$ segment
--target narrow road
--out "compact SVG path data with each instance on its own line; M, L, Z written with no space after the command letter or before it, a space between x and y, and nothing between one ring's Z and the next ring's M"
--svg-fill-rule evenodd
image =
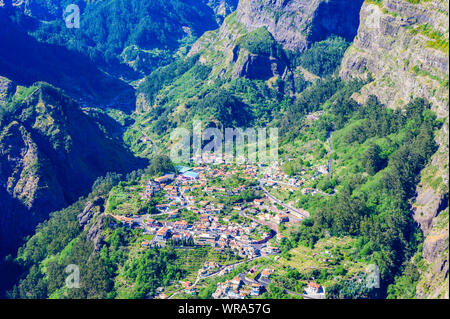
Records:
M262 182L270 182L275 183L289 187L294 188L300 188L300 186L284 182L280 181L264 179L261 179Z
M330 134L328 138L328 142L330 147L329 161L328 164L328 175L329 179L331 179L332 171L332 155L334 151L334 150L331 139L332 138L332 134L330 131Z
M310 216L308 212L304 210L300 209L297 209L291 206L284 203L269 193L262 185L261 181L259 179L258 182L265 195L274 202L278 204L287 210L296 217L301 219L306 218Z
M140 128L137 127L136 123L132 126L137 130L141 132L142 132L143 136L141 139L144 143L150 142L151 146L152 145L155 155L158 155L158 151L156 145L146 133L144 129Z

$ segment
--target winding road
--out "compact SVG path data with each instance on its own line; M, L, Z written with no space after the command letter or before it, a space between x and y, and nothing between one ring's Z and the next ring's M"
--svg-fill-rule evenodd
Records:
M301 209L297 209L291 206L284 203L269 193L264 187L261 182L261 180L258 180L259 185L263 191L266 196L274 202L278 204L284 208L289 212L295 216L295 217L300 219L307 218L310 216L308 212L304 210Z
M147 135L144 129L140 128L137 127L136 123L132 125L136 130L141 132L143 135L144 136L140 139L145 143L150 142L151 146L152 145L155 155L158 155L158 151L156 145L152 139Z

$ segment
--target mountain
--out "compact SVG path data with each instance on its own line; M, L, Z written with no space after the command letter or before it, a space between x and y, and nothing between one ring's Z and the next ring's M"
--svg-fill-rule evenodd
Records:
M239 0L204 0L205 3L214 10L216 16L216 20L217 20L219 25L223 22L224 18L236 10L237 6L238 6Z
M325 40L333 35L342 37L348 41L352 40L358 27L358 19L353 18L358 14L362 1L305 1L299 0L277 1L263 1L249 0L240 2L236 11L227 18L219 30L207 33L194 45L189 54L193 55L202 52L206 64L209 62L207 58L217 51L223 52L225 62L234 64L232 72L233 77L246 76L242 72L252 73L252 65L256 65L260 68L273 68L267 70L259 69L250 77L257 78L277 74L282 75L288 63L281 53L258 51L262 49L267 50L264 46L279 46L292 55L303 52L315 42ZM222 76L230 70L222 65L214 66L213 73ZM330 14L333 10L333 19L329 19ZM323 21L325 15L327 22ZM245 43L251 43L251 47Z
M226 99L218 98L214 92L228 92L218 96L232 95L233 102L226 105L233 105L232 117L237 118L240 125L249 125L255 121L267 123L273 119L282 99L299 93L316 78L332 74L340 63L349 42L356 33L358 25L358 13L363 1L258 1L240 1L236 11L227 16L219 29L205 32L193 45L187 56L163 68L155 70L140 83L137 89L137 111L143 113L145 123L151 123L152 131L160 134L170 128L182 125L195 117L200 117L212 123L217 123L226 116L216 109L229 109L212 106L225 104ZM333 18L328 25L322 20L329 11L333 11ZM207 95L211 108L200 102ZM355 13L352 19L348 12Z
M0 32L0 41L2 45L0 49L0 74L23 86L29 86L38 81L45 81L63 89L74 98L88 104L107 105L116 99L116 107L121 107L120 102L117 102L117 95L126 96L129 100L123 108L133 103L133 90L130 85L103 72L92 62L86 56L57 45L39 42L26 31L35 27L36 21L14 10L10 10L0 7L0 18L3 26Z
M107 3L78 1L86 23L81 30L66 30L58 18L67 2L27 1L16 7L22 13L7 16L19 39L28 38L40 54L47 54L55 44L60 52L75 53L103 76L101 83L73 83L62 60L53 75L29 57L0 52L0 66L7 65L8 76L0 78L0 184L0 197L8 206L0 225L12 233L32 234L7 267L19 265L23 273L13 278L14 286L8 296L18 298L145 298L155 295L158 287L165 287L167 292L177 290L176 283L195 279L204 261L232 262L241 253L219 253L213 248L180 249L171 241L162 249L147 247L153 236L145 231L142 215L155 213L166 198L158 195L147 201L142 195L150 180L175 169L167 156L173 145L169 134L178 127L191 129L196 119L205 127L279 128L280 177L301 182L299 189L286 190L276 185L269 192L310 215L300 223L273 226L278 236L270 240L281 252L276 260L264 260L264 267L274 268L274 277L263 298L289 297L285 290L301 293L308 282L315 281L326 288L326 298L448 298L448 0L256 0L152 1L114 0ZM244 225L236 205L260 218L259 209L252 205L259 179L252 180L250 167L203 168L208 181L187 191L196 200L223 207L213 218L227 225ZM128 115L101 104L80 107L71 97L86 91L99 94L95 85L105 85L106 78L134 85L136 96L129 100ZM81 289L68 289L61 274L67 264L79 264L85 277ZM143 166L134 156L149 158L150 166L127 175L108 174L94 183L95 178L111 171L123 173ZM218 282L206 279L199 292L200 298L211 298ZM189 224L201 217L169 199ZM367 284L373 265L379 270L380 288ZM242 264L230 278L258 266L260 262ZM246 178L222 175L221 169L234 171ZM32 83L21 83L28 73L36 74ZM227 194L210 194L210 188L225 189ZM231 196L238 185L246 189L237 195ZM131 213L141 228L127 218ZM154 216L164 224L167 216ZM45 80L53 85L36 81L50 74ZM10 37L13 52L19 49ZM121 90L111 90L112 98ZM75 79L86 78L81 72ZM36 222L43 222L32 232ZM63 81L55 80L60 73Z
M29 31L38 41L64 46L70 50L78 52L88 57L103 69L116 76L134 80L143 74L147 74L156 67L167 64L180 54L199 36L208 30L216 28L221 16L233 10L233 1L155 0L150 1L137 0L91 1L81 0L75 1L61 0L57 1L29 0L27 1L13 1L20 10L37 21L34 29ZM79 5L80 11L80 28L68 29L62 17L69 4Z
M420 183L417 187L416 198L412 206L412 212L425 237L422 254L425 262L421 269L421 278L417 287L417 297L422 298L448 297L448 212L449 170L448 166L449 142L449 40L448 1L402 1L387 0L366 2L362 7L360 17L361 22L354 42L344 57L340 73L345 80L354 77L367 78L370 73L371 81L363 87L357 99L361 101L366 100L369 95L374 94L384 103L391 108L402 108L411 97L422 97L431 102L436 113L443 121L443 125L436 137L439 148L426 168L422 171Z
M0 252L2 256L13 252L24 236L30 234L37 224L48 218L49 213L62 208L76 201L79 197L87 194L95 180L109 172L125 173L142 166L145 161L139 160L123 147L120 141L114 138L95 120L75 102L60 90L46 83L38 82L29 87L19 86L12 81L0 76L0 195L3 207L0 217Z

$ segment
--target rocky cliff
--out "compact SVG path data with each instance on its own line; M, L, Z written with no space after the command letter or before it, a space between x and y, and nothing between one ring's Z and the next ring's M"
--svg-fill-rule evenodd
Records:
M234 11L237 7L239 0L203 0L205 3L213 9L215 14L217 18L217 22L220 24L223 22L224 18Z
M289 66L289 61L280 49L296 54L300 53L310 46L314 42L323 40L332 35L344 37L351 41L356 33L359 22L359 12L363 0L340 1L336 0L327 1L321 0L241 0L236 11L229 15L218 30L207 32L194 44L189 55L201 54L200 62L211 65L213 77L228 78L234 78L241 77L253 79L267 80L273 78L281 78L285 80L292 77L292 71Z
M346 79L356 77L369 79L369 83L363 88L360 95L355 98L363 102L369 95L374 94L385 104L393 108L401 107L413 97L423 97L432 103L433 109L443 122L442 128L435 134L439 147L430 164L423 170L415 201L412 206L412 211L425 236L423 251L424 264L420 268L422 275L417 288L417 298L436 297L448 297L448 167L449 150L448 146L449 64L449 4L448 0L413 1L401 0L385 0L383 1L366 1L361 9L360 18L361 22L354 42L347 52L342 63L341 76Z
M252 31L261 27L266 27L276 40L289 50L298 51L303 51L311 42L318 41L325 39L332 34L341 36L351 41L355 35L359 24L358 14L362 4L363 0L333 0L329 1L315 0L241 0L237 10L237 19L245 26L248 31Z

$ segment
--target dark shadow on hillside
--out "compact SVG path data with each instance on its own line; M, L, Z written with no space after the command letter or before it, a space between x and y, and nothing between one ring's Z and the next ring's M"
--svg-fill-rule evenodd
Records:
M27 34L24 27L12 22L9 16L10 12L0 7L0 20L2 25L0 29L0 74L21 85L28 86L38 81L44 81L62 89L72 97L84 104L99 106L108 106L129 111L134 110L135 102L134 89L129 85L104 73L95 66L88 58L77 52L71 51L61 46L38 42L36 39Z
M332 35L336 35L345 38L347 41L352 42L356 35L360 24L360 11L364 0L331 0L327 2L322 2L319 6L313 19L310 36L308 38L308 42L311 43L324 40Z

